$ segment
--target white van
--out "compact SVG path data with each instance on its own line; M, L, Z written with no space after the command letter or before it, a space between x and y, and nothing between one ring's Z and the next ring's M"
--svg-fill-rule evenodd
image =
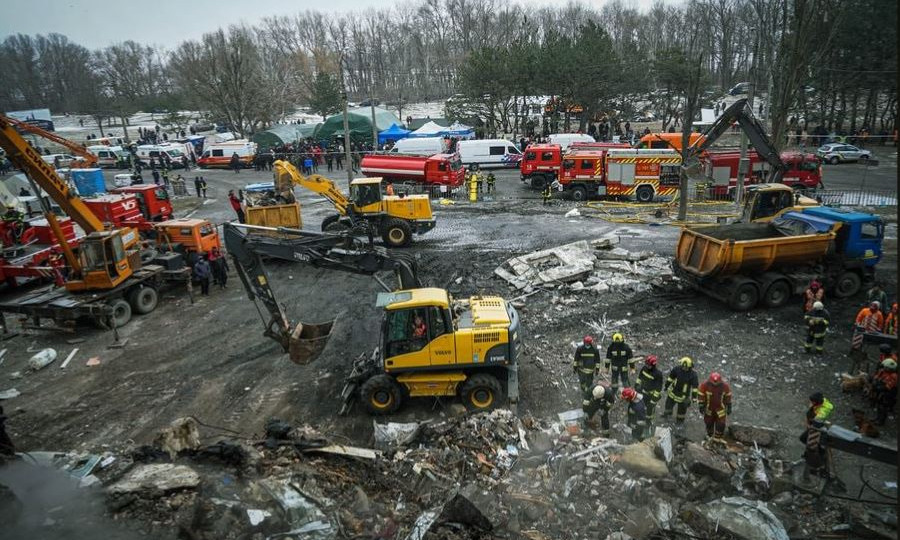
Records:
M230 167L231 158L235 154L239 156L242 167L249 167L253 165L253 160L257 153L258 147L257 143L244 139L240 139L221 143L215 143L205 148L202 154L197 160L198 166L205 169L219 167L226 168Z
M587 134L571 133L558 133L549 135L549 144L556 144L561 146L562 150L566 150L572 144L576 142L587 142L591 143L596 142L594 138Z
M162 156L168 156L172 168L182 167L181 159L185 156L182 145L138 145L136 152L137 156L143 165L149 166L150 158L154 158L158 162Z
M462 140L457 143L457 148L461 161L468 168L475 164L480 168L517 167L522 158L522 153L513 142L502 139L483 139L481 140Z
M441 137L425 137L421 138L406 138L397 141L389 152L396 153L430 156L437 154L447 153L448 145L448 141Z
M127 154L121 146L92 145L86 148L89 152L97 157L97 163L99 167L117 167L122 159L127 159Z

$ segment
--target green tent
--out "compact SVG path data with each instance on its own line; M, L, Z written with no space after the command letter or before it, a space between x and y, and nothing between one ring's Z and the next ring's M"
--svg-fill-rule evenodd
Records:
M372 140L372 112L370 107L363 107L348 110L348 124L351 138ZM337 135L343 136L343 112L327 118L316 134L317 140L330 139ZM376 128L379 132L387 129L393 124L401 124L400 120L391 112L377 107L374 109Z
M264 151L270 148L283 144L296 142L305 138L315 137L317 129L323 124L319 123L313 124L284 124L276 125L268 130L254 134L250 139L259 146L259 151Z

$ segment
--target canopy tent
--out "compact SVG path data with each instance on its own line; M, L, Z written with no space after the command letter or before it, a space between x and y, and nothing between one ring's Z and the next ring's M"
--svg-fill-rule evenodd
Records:
M442 132L446 130L447 128L432 121L425 124L418 129L410 133L409 137L417 138L430 137L438 137L442 136Z
M260 151L263 151L273 147L288 143L293 143L307 138L314 137L318 128L323 124L316 123L314 124L285 124L273 126L268 130L254 134L251 138L251 141L257 143Z
M372 134L372 111L370 107L353 108L348 111L348 124L351 137L371 140ZM343 135L343 113L328 117L316 134L316 139L330 139L338 134ZM395 124L401 124L400 120L392 113L386 110L375 107L375 128L380 132L388 129Z
M391 127L378 133L378 144L385 144L388 140L392 140L396 141L408 137L411 132L401 127L396 124L392 124Z
M447 137L455 137L461 139L473 139L475 136L474 128L470 127L459 122L455 122L440 134Z

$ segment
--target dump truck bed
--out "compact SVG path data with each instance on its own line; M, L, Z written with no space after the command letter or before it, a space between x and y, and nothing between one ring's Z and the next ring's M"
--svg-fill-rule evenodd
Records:
M827 254L835 233L829 232L816 234L786 235L784 231L769 223L745 223L719 226L699 230L683 229L676 248L676 264L683 270L699 278L724 277L740 273L764 272L770 269L793 265L805 265L820 259Z

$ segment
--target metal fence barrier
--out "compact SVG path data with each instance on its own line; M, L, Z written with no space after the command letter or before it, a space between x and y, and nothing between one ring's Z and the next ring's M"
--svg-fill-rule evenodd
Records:
M807 189L798 191L803 195L812 198L827 206L897 206L897 190L855 189L840 190L836 189ZM734 201L734 186L729 188L723 185L714 185L707 183L697 183L690 192L690 202L725 202Z

